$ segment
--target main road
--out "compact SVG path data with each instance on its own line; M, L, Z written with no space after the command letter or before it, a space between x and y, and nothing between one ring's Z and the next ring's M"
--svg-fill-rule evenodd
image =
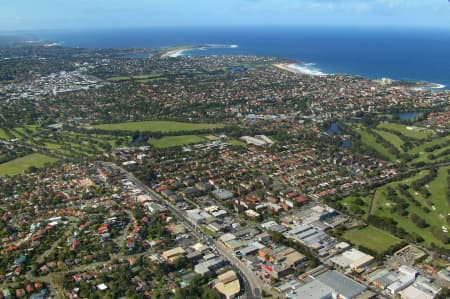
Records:
M107 162L101 162L102 165L118 170L127 175L127 178L135 183L139 187L155 198L166 204L167 208L199 239L205 240L208 244L213 244L213 250L227 260L233 267L242 279L247 298L250 299L261 299L261 291L264 287L262 283L248 267L229 251L219 242L215 240L203 232L200 227L192 224L186 217L182 211L139 180L132 173L113 163Z

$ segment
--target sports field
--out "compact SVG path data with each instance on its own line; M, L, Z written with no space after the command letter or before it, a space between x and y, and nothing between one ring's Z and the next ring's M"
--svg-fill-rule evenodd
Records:
M116 82L134 80L147 80L157 78L161 76L158 74L142 74L144 75L128 76L123 76L111 77L107 79L109 81Z
M346 231L342 236L344 239L357 246L362 246L370 249L380 254L384 253L391 247L397 245L401 243L400 239L384 231L379 229L372 226L368 226L361 229L355 229Z
M141 122L130 122L110 124L104 124L93 126L95 128L103 130L117 131L127 131L156 132L160 132L164 133L186 131L195 131L212 129L217 128L222 128L225 126L222 124L192 123L184 122L168 121L145 121Z
M194 135L183 135L181 136L170 136L164 137L160 139L154 139L149 142L152 145L158 148L166 148L180 146L196 143L200 143L208 141L206 139L200 136Z
M1 164L0 165L0 176L11 175L9 176L15 175L21 173L31 167L35 167L40 168L44 167L48 163L52 163L57 161L57 159L47 156L40 154L32 154Z
M244 142L236 139L231 139L227 141L230 145L237 146L242 146L244 147L248 145Z

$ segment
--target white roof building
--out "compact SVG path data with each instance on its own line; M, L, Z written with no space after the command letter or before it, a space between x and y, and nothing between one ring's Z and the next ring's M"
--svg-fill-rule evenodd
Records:
M419 288L414 285L412 285L401 291L399 293L402 299L432 299L435 297L434 294L427 292Z
M236 239L236 236L235 235L230 233L225 233L227 234L223 234L219 239L222 243L225 243L230 241Z
M352 269L356 269L365 267L370 264L374 261L374 257L364 253L354 248L346 251L340 255L332 258L331 260L334 264L343 269L351 268Z
M208 249L209 247L201 243L197 243L191 246L191 248L192 248L196 251L202 252Z
M97 284L97 289L101 291L104 291L108 289L108 286L103 283L102 283L98 285Z

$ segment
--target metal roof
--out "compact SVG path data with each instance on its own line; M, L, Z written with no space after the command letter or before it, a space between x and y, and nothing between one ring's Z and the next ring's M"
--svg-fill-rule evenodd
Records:
M315 280L302 286L287 294L287 298L300 299L331 299L332 297L333 289L325 284L318 280Z
M322 274L317 277L317 279L334 290L337 293L349 299L354 298L362 293L366 290L365 286L353 280L338 272L333 270L334 271L329 271Z

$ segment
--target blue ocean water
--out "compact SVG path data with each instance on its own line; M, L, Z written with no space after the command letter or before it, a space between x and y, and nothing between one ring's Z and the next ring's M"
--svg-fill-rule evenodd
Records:
M92 48L152 48L179 45L198 45L211 44L238 45L238 48L217 48L204 51L198 50L188 52L192 55L225 54L246 54L287 58L303 63L308 67L327 73L341 73L362 76L375 79L385 77L402 80L421 81L442 84L450 89L450 29L402 29L380 28L306 27L259 27L154 28L142 29L67 31L34 33L41 39L62 43L66 46Z

